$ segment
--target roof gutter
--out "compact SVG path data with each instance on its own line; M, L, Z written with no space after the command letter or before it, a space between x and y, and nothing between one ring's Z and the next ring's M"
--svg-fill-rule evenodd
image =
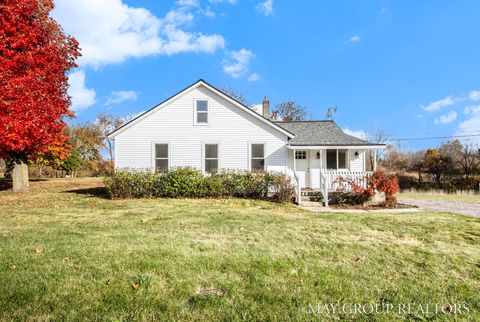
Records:
M385 144L381 144L361 145L290 145L290 144L286 146L289 149L302 149L306 150L323 149L383 149L387 146Z

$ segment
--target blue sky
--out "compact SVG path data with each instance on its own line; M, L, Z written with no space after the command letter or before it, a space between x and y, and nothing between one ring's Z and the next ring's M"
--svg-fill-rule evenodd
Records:
M70 85L78 122L93 120L98 113L111 113L115 115L137 114L155 105L201 77L217 87L229 86L243 93L251 104L258 104L266 94L274 105L289 98L306 107L313 119L323 119L329 106L339 106L334 120L343 128L358 133L384 127L391 138L414 138L480 134L480 34L477 24L480 8L480 1L337 1L223 0L136 1L116 0L57 0L54 15L66 31L78 39L84 55L79 61L79 68L71 74ZM418 149L437 144L444 140L401 141L402 149ZM476 142L480 142L480 137L470 137Z

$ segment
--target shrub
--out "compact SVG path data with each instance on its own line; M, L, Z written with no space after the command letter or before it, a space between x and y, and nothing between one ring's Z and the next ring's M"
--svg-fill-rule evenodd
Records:
M295 199L295 188L291 181L291 177L284 173L278 173L272 176L271 185L273 196L273 200L280 203L293 202Z
M153 173L138 171L121 171L110 177L105 177L104 182L109 194L112 198L132 198L153 197L156 193L156 182L157 177Z
M188 167L184 168L175 168L165 174L154 175L157 179L156 191L155 195L159 197L168 197L172 198L179 197L204 197L203 184L203 174L199 170Z
M375 171L370 179L370 185L371 189L380 191L385 193L386 199L386 205L389 207L394 207L396 203L396 199L395 195L400 191L399 184L398 180L396 176L392 174L388 174L383 171Z
M104 179L109 195L113 198L139 198L143 197L198 198L208 197L212 198L231 197L272 200L276 202L291 202L294 196L295 190L289 176L283 173L263 172L244 172L222 171L216 174L206 176L199 170L192 168L175 168L164 174L154 174L149 172L133 171L119 171Z
M338 192L333 192L329 193L329 203L333 205L335 204L338 205L362 205L366 202L372 197L369 193L361 193L352 191L348 192L344 191L336 191Z
M333 182L336 184L337 188L335 192L329 193L329 204L362 205L369 200L374 194L373 189L369 188L365 188L357 183L353 180L340 177Z

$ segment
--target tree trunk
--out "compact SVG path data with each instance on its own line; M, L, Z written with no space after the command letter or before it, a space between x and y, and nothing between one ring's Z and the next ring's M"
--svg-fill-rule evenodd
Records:
M12 173L13 189L14 192L27 192L29 189L28 166L27 164L22 161L15 161Z

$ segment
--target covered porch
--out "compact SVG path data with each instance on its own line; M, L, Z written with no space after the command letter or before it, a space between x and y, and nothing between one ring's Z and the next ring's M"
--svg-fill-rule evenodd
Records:
M328 205L328 193L340 190L349 192L352 188L352 184L359 186L366 187L368 179L377 168L376 159L377 149L383 148L383 145L349 146L302 146L288 145L288 166L294 180L297 191L297 202L301 204L301 191L317 191L321 193L326 201L326 205ZM373 161L370 169L367 172L367 158L371 152L373 155Z
M328 193L339 189L348 191L352 185L366 186L368 177L376 170L376 154L378 149L384 149L386 145L366 141L347 134L332 120L318 121L277 122L278 124L296 136L289 140L287 146L287 171L294 180L296 187L297 202L301 203L301 189L320 193L328 206ZM371 168L367 172L367 157L372 152L374 156Z

